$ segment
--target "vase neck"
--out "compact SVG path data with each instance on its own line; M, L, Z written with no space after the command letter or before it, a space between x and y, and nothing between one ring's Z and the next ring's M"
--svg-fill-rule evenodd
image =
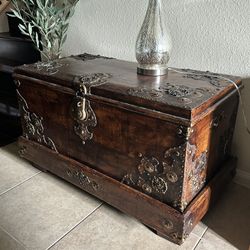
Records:
M162 1L160 0L149 0L148 9L148 11L160 11L161 9Z
M161 0L149 0L148 8L147 10L146 19L151 20L156 20L154 21L159 22L161 19L161 7L162 3Z

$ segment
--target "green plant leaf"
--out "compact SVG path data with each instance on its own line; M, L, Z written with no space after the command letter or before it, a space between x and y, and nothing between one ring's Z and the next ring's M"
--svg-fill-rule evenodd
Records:
M65 42L67 38L67 31L69 27L69 20L74 13L74 9L76 4L79 0L12 0L14 10L13 11L13 16L15 16L21 20L23 24L20 25L19 28L24 35L29 35L32 40L37 47L40 52L47 58L52 58L52 54L60 54L62 50L62 47Z

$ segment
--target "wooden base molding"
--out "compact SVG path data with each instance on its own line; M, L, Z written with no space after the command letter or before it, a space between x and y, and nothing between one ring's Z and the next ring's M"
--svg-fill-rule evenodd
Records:
M136 218L146 225L151 228L159 235L177 244L182 244L184 240L191 232L195 226L202 218L233 176L235 172L236 162L235 157L228 160L216 175L202 190L198 195L188 206L183 213L149 196L138 191L83 164L62 155L37 143L24 139L22 136L19 140L21 156L36 165L44 171L48 171L58 176L100 199L115 207L121 211Z

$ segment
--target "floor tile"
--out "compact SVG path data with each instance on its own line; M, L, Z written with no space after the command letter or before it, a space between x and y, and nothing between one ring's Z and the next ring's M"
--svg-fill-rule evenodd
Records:
M18 148L16 143L14 143L2 148L0 148L0 195L31 177L40 172L40 171L33 167L26 161L22 159L18 156Z
M224 239L226 243L227 242L238 249L247 250L250 244L250 189L232 183L222 197L204 218L202 222L210 228L209 232L204 235L205 240L208 235L210 240L212 237L211 232L214 232L215 237L214 238L214 242L219 242L217 239L217 235Z
M103 250L144 250L151 250L155 249L160 250L185 249L192 250L199 240L199 237L193 234L191 234L184 244L180 247L158 236L142 224L130 217L106 205L104 205L100 208L54 246L53 246L51 250L80 250L84 249L89 250L94 250L98 249Z
M41 173L19 186L6 193L0 197L0 226L17 239L29 249L33 249L38 250L47 248L75 226L83 219L95 210L102 203L82 191L63 181L49 174Z
M195 250L239 250L229 242L227 242L224 238L212 231L213 230L208 229L199 243ZM246 248L245 250L247 250Z
M207 225L203 224L205 223L200 222L200 224L199 222L193 230L192 233L200 237L202 237L204 233L205 233L208 228Z
M0 227L0 250L25 250L25 249L18 241L13 238L8 234Z

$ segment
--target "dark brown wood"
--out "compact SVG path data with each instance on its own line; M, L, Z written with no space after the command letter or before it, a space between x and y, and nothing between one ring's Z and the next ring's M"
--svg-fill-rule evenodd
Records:
M199 115L228 93L235 89L234 85L218 77L227 77L234 81L241 87L241 79L237 77L216 74L207 72L177 69L184 72L182 74L170 70L167 76L157 77L143 76L136 73L137 66L136 63L128 62L114 59L98 58L95 59L87 57L81 57L80 60L75 57L71 57L60 60L60 69L49 71L46 67L42 69L35 66L29 66L19 67L15 72L37 79L72 88L74 81L78 80L77 76L81 76L85 74L106 73L112 75L105 84L98 85L91 88L92 95L106 97L110 99L132 104L150 109L156 110L180 117L189 119ZM211 74L214 77L206 76Z
M34 142L51 149L56 153L88 166L95 171L149 196L154 200L166 204L182 214L192 201L218 172L230 156L230 151L237 112L239 98L234 85L217 74L187 70L170 71L168 76L158 78L136 75L136 64L92 55L85 54L79 57L72 57L63 59L50 65L42 64L27 65L16 69L15 76L18 87L17 92L22 120L23 136L27 140ZM238 77L225 76L235 81L241 87L241 81ZM186 222L183 218L183 227L187 227ZM41 167L50 163L46 161ZM155 229L163 234L163 230Z
M177 244L182 244L185 239L191 232L194 227L202 218L206 213L214 200L218 197L228 181L232 178L236 165L236 159L230 159L219 172L207 185L191 203L186 210L182 213L163 203L150 197L99 172L83 164L55 152L37 143L32 142L21 137L18 142L21 148L20 152L21 156L39 166L43 166L43 170L47 170L106 202L122 211L123 212L133 216L157 232L157 234Z

